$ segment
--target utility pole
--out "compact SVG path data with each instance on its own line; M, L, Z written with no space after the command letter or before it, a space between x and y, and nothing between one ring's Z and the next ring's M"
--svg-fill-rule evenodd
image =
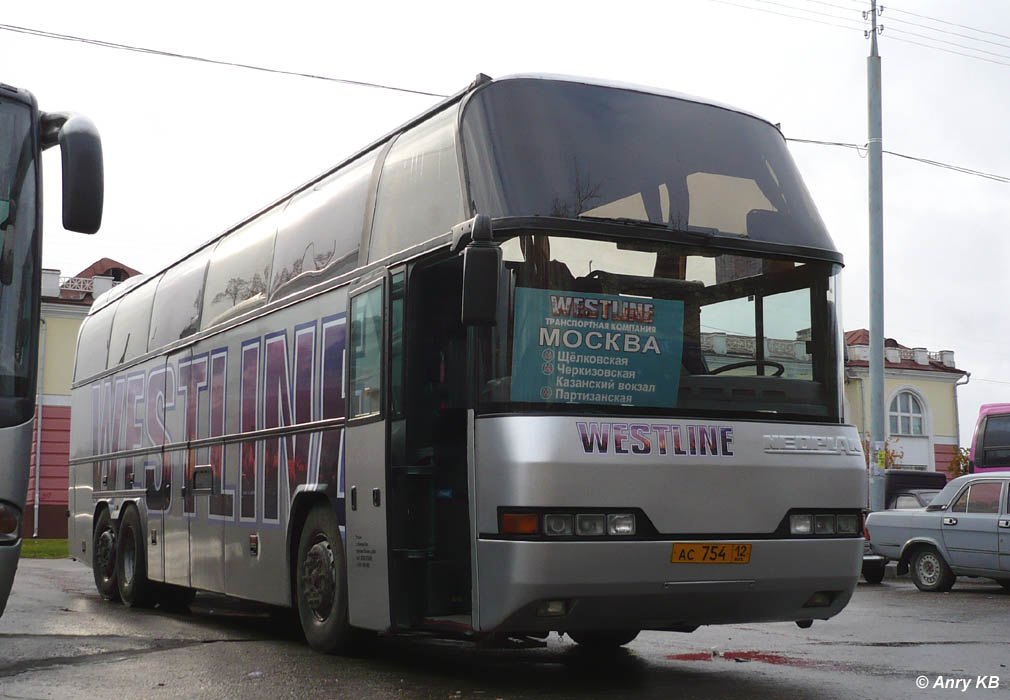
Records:
M877 0L871 0L871 29L869 34L871 48L867 63L868 88L869 248L870 297L870 388L871 422L869 495L871 511L884 509L884 481L883 468L885 463L884 364L883 279L882 150L881 83L881 60L878 53L877 36L884 26L877 26Z

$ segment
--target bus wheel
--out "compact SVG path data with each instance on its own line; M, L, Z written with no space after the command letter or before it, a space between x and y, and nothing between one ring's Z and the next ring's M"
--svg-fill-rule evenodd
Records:
M601 651L616 648L626 645L637 637L639 630L591 630L589 631L571 631L567 634L584 649Z
M325 653L346 652L351 635L348 619L345 559L336 516L328 503L320 503L311 508L304 523L299 542L296 570L297 609L302 630L308 643L313 649Z
M146 575L146 556L143 532L138 511L135 507L128 507L122 517L117 538L117 562L116 566L119 594L122 601L127 607L140 607L148 605L150 601L151 587Z
M111 601L119 601L119 595L116 571L116 533L112 525L108 510L103 508L98 516L94 530L94 534L92 550L93 554L93 571L96 587L102 598Z
M910 569L913 582L921 591L930 592L944 592L951 589L955 580L955 576L940 554L931 547L923 547L915 552L912 556L910 564Z

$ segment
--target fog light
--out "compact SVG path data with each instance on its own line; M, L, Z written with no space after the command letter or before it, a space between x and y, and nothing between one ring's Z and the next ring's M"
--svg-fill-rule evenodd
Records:
M795 514L790 516L790 534L795 535L809 535L812 531L812 515L808 514Z
M606 531L606 522L604 514L577 514L576 521L577 534L581 536L603 536Z
M819 514L815 516L814 523L814 532L818 535L824 535L835 534L835 516L831 514Z
M840 514L836 516L836 526L838 534L849 535L855 535L859 533L859 517L855 514Z
M544 531L547 536L569 536L573 534L573 516L569 514L546 514L544 517Z
M555 617L564 616L567 611L567 603L563 600L549 600L545 601L541 601L538 605L536 613L538 617Z
M829 607L835 598L836 592L830 591L820 591L814 593L803 605L804 608L824 607Z
M607 514L607 524L608 534L619 536L628 536L635 535L636 531L635 514L627 513L620 513L616 514Z
M15 542L20 538L21 518L21 510L11 504L0 502L0 542L7 543L11 543Z

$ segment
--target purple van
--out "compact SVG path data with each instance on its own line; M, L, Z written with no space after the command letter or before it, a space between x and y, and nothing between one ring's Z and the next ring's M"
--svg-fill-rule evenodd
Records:
M1010 469L1010 403L981 405L970 449L970 472L980 472Z

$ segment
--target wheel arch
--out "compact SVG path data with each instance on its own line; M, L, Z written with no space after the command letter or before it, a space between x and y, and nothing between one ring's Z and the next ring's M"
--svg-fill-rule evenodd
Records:
M298 547L303 527L309 511L316 505L322 503L336 510L332 501L325 493L317 491L303 491L297 494L290 508L288 521L289 525L286 540L286 556L289 599L291 607L295 609L297 599L295 587L295 574L297 566Z

